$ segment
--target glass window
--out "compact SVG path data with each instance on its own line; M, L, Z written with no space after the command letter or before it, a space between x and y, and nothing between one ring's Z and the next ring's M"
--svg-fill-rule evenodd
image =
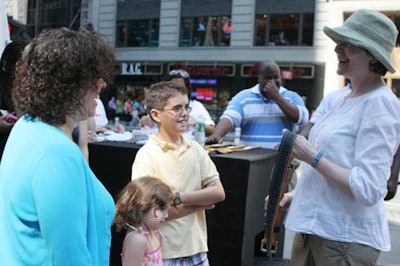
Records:
M230 46L230 38L232 29L230 16L201 16L199 17L190 17L182 18L181 23L181 31L180 46Z
M117 23L116 32L116 46L119 47L123 47L127 46L127 44L125 40L127 39L126 34L126 22L119 22Z
M276 45L279 46L299 46L304 45L311 46L313 43L313 36L314 14L300 14L293 13L289 14L264 14L256 15L255 22L255 33L254 46L263 46L267 45L272 46Z
M313 44L314 21L315 5L316 0L304 0L300 1L286 0L256 0L256 7L254 38L254 46L312 46Z
M267 40L266 39L266 29L268 16L265 14L261 15L257 15L255 19L255 38L254 42L255 46L262 46L266 45Z
M116 44L117 47L141 47L158 46L159 42L159 19L145 19L141 20L117 21Z
M293 45L298 43L299 31L299 14L279 14L277 15L271 15L270 24L269 41L277 45Z
M232 29L231 21L232 5L232 0L212 0L206 1L190 0L181 1L181 14L180 35L179 46L230 46L230 41Z
M44 29L48 28L67 27L77 30L80 26L80 14L81 0L45 0L41 1L37 0L28 0L27 6L28 8L27 13L27 28L31 36L34 36L39 33Z
M159 28L160 6L160 0L145 0L139 1L128 0L124 1L117 1L117 10L116 33L116 47L155 47L159 45Z

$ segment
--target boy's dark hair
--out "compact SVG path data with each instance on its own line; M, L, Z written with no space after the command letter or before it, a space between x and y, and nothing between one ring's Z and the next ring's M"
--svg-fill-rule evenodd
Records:
M166 105L168 100L173 97L180 94L187 95L188 91L184 86L171 82L160 82L154 84L150 86L150 88L146 90L145 97L146 106L148 111L152 109L163 109Z

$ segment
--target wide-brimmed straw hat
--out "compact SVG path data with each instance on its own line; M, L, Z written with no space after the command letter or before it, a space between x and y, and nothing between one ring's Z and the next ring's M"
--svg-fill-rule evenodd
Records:
M364 9L360 9L352 14L341 27L330 28L326 26L323 29L324 33L328 36L335 42L345 42L358 47L364 48L376 59L385 66L388 71L392 73L396 72L396 71L391 62L391 54L396 42L398 31L395 25L388 17L381 13L376 11Z

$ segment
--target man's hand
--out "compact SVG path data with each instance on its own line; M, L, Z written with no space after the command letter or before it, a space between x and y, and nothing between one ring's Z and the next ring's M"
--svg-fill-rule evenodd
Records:
M389 178L387 182L387 190L388 190L387 194L384 199L386 201L391 200L396 194L397 189L398 185L398 180L394 178Z
M222 137L216 134L210 134L212 135L208 136L205 142L207 144L218 144L222 143L223 139Z
M279 88L276 83L275 80L267 80L265 84L261 91L264 96L269 100L273 100L280 96L279 92Z

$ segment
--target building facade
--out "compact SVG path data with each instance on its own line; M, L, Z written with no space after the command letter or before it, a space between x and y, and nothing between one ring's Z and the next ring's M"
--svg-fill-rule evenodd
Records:
M105 34L116 47L119 66L118 84L130 86L134 89L165 78L171 68L184 68L191 74L192 80L193 96L203 101L209 109L215 109L216 117L224 103L238 91L256 84L257 62L268 58L277 61L283 70L284 84L287 88L296 91L305 98L309 110L314 109L324 95L344 85L344 80L336 75L337 59L334 50L335 44L322 32L323 26L339 26L351 13L360 8L368 8L380 11L388 15L400 26L400 2L396 0L365 0L361 1L329 0L221 0L217 1L163 0L132 1L128 0L104 0L96 1L92 0L91 16L95 30ZM395 91L400 85L400 71L387 76L387 82ZM400 48L396 48L394 54L396 68L400 70Z
M351 13L360 8L367 8L381 11L387 15L400 27L400 1L396 0L213 0L88 0L81 1L75 0L29 0L27 13L38 12L35 8L50 9L62 3L69 3L69 20L76 12L78 2L84 5L85 19L93 25L94 30L104 34L116 48L118 64L118 75L115 84L117 91L130 92L134 94L154 82L166 79L169 70L176 68L186 69L192 76L192 96L202 101L212 113L214 118L218 117L229 99L237 92L257 83L257 63L266 59L276 60L281 67L285 87L296 91L306 99L307 107L311 110L315 108L323 96L343 85L344 79L336 75L337 59L334 50L335 45L323 32L323 26L339 26ZM398 46L392 55L398 72L386 75L386 80L396 93L400 92L400 51ZM38 17L37 24L45 19Z

